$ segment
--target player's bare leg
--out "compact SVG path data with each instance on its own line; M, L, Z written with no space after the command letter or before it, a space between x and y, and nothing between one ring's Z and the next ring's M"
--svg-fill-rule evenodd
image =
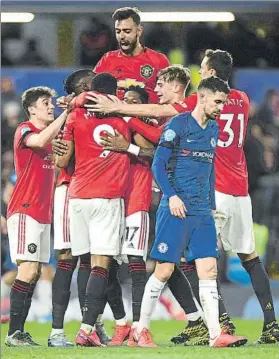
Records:
M279 327L276 321L271 290L268 276L255 250L252 254L238 254L243 266L249 275L256 295L261 306L263 313L264 317L264 321L262 333L260 337L256 342L256 344L264 344L275 343L279 342Z
M170 263L164 262L163 263L157 262L154 273L150 277L146 284L141 307L141 313L136 335L137 345L143 347L156 347L153 341L149 330L150 324L151 316L156 306L158 300L165 285L172 274L174 269L174 263Z
M58 260L57 267L53 281L52 286L52 305L53 309L52 313L53 317L52 324L52 330L49 338L48 339L48 347L66 347L73 346L73 344L67 340L64 331L64 318L69 302L71 293L70 289L73 273L77 265L78 257L72 257L70 249L60 250L60 252L58 255Z
M111 257L102 255L91 255L91 272L87 283L85 303L84 307L82 323L79 331L77 335L76 340L77 345L84 346L105 346L101 343L97 334L95 326L98 316L102 312L105 294L107 288L108 280L108 273Z
M33 341L31 335L28 333L23 332L25 321L28 315L35 287L41 273L41 263L37 262L21 261L17 261L18 269L18 273L12 287L10 295L10 301L11 305L10 310L10 317L9 330L4 342L8 346L36 346L40 345Z
M216 258L209 257L207 258L196 259L196 263L197 271L199 279L199 292L201 303L203 309L209 332L210 339L209 343L211 347L222 347L237 346L244 345L248 340L244 337L238 337L223 333L220 326L219 321L219 297L217 287L217 262Z

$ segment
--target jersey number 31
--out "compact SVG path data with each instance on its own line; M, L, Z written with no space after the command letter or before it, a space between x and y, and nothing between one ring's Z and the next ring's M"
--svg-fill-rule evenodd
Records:
M227 141L223 141L219 139L218 140L218 146L223 147L229 147L233 142L236 136L235 129L232 128L232 123L235 117L236 117L239 122L240 120L240 127L238 139L237 147L241 147L243 146L244 128L244 114L237 114L239 115L233 114L221 114L219 118L221 120L227 121L224 127L223 132L229 135Z

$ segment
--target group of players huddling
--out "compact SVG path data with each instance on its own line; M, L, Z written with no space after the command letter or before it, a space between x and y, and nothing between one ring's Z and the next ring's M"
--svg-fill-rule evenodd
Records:
M79 260L78 290L82 319L81 327L76 337L76 344L82 346L121 346L127 339L130 347L156 347L149 330L150 319L163 288L167 285L187 315L188 323L183 332L171 339L173 343L189 343L219 347L231 347L245 345L247 338L235 335L236 329L227 312L219 288L217 268L218 251L217 235L222 242L225 251L236 252L249 275L264 316L263 329L257 344L279 343L279 328L275 318L269 279L255 250L251 202L248 192L247 170L243 147L248 119L249 99L244 92L229 88L228 81L232 71L232 57L228 52L220 50L207 50L201 64L201 80L196 93L186 98L185 93L191 79L190 71L180 65L170 65L166 56L143 46L139 41L143 30L138 9L127 7L116 10L113 17L119 50L106 53L92 71L85 69L73 71L63 83L68 96L59 99L58 104L65 111L54 121L53 90L46 87L29 88L22 96L22 104L29 120L19 125L14 138L14 152L17 181L8 209L7 220L11 257L18 266L18 273L11 290L10 324L5 343L9 346L38 346L29 333L23 330L43 262L48 262L50 254L50 230L54 197L54 246L58 262L53 284L53 323L47 346L54 347L73 346L64 333L64 317L69 301L72 276ZM155 271L147 280L146 265L149 225L149 210L152 198L153 175L162 193L157 213L155 239L150 255L156 262ZM132 283L132 326L127 322L117 270L120 262L128 262ZM102 313L107 302L111 307L116 323L114 335L109 339L102 322ZM61 169L57 181L54 195L55 166Z

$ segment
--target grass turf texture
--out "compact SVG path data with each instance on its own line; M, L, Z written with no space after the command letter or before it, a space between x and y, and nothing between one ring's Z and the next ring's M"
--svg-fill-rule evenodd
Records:
M125 359L163 359L181 358L186 359L242 359L279 359L279 345L266 345L256 346L252 344L260 335L262 327L262 321L235 320L238 335L247 335L249 341L244 347L236 348L218 348L212 349L208 347L186 347L182 345L174 345L168 340L173 336L177 334L183 329L184 323L177 321L153 321L151 329L153 334L154 341L159 345L159 348L130 348L126 346L120 347L94 348L83 348L79 347L67 348L49 348L46 346L51 327L50 323L45 324L31 323L26 323L26 331L30 332L34 339L44 347L32 348L9 348L4 345L4 340L8 327L7 323L1 326L1 357L7 359L85 359L89 358L108 359L114 359L118 358ZM68 338L73 341L79 328L80 322L72 322L66 324L65 328ZM105 322L106 328L109 334L112 334L112 328L114 324L111 322Z

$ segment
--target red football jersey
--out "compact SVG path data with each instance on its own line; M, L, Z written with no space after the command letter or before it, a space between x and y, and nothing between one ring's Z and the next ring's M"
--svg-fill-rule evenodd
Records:
M16 213L20 213L29 215L37 221L46 224L50 224L52 219L52 212L54 188L54 171L55 167L52 158L52 147L50 143L44 149L38 149L30 148L25 145L27 138L36 133L42 132L34 126L31 122L27 121L20 124L16 131L14 139L14 155L15 169L17 180L8 208L7 213L7 218Z
M63 184L68 186L69 184L75 168L74 161L71 161L67 167L60 170L60 171L58 175L56 183L56 187L58 187Z
M72 112L68 118L64 130L63 139L75 142L75 171L72 177L69 188L69 198L119 198L124 196L127 189L130 164L130 159L128 154L115 152L104 150L100 144L100 134L105 131L114 134L116 130L124 135L127 140L130 141L130 132L126 122L121 118L112 117L98 118L91 112L87 112L84 108L79 108Z
M231 89L222 112L217 119L219 126L219 139L215 158L216 182L215 187L217 191L227 194L237 196L248 196L248 175L245 156L243 148L249 116L249 100L247 94L238 90ZM194 94L187 99L191 98L188 107L190 112L195 106L193 99L196 98L197 102L197 94Z
M171 65L165 55L145 47L143 51L138 56L128 56L124 54L119 50L109 52L104 55L97 64L93 71L96 73L108 72L114 76L118 81L118 96L121 100L124 95L124 89L125 89L132 85L143 87L146 89L149 94L149 103L158 103L158 98L154 91L156 84L157 73L162 69Z
M153 177L151 169L149 164L140 162L135 159L131 164L129 176L129 182L126 194L125 195L125 215L128 216L139 211L149 211L150 206L152 197L152 181Z

